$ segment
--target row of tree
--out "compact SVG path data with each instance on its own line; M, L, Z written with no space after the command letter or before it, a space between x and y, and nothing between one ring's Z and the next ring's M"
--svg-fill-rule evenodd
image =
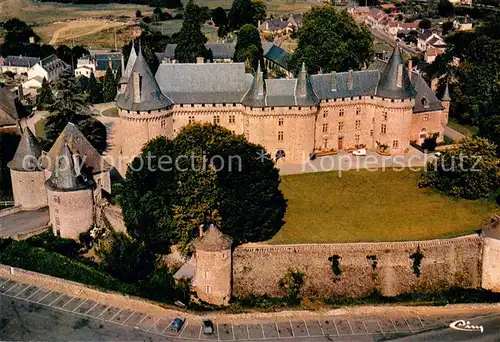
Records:
M129 4L135 4L148 5L152 7L158 7L174 9L177 8L182 8L182 2L179 0L38 0L41 2L55 2L69 4L90 4L94 5L99 4L108 4L112 3Z

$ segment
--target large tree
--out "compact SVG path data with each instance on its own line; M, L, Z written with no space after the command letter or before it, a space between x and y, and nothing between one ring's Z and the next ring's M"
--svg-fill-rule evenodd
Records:
M216 27L226 26L228 24L228 20L226 12L223 8L219 6L213 10L212 11L212 19Z
M293 70L298 71L303 61L310 73L316 73L322 70L326 72L336 71L359 70L370 61L372 54L372 38L370 32L366 27L355 22L351 15L344 10L340 11L330 5L314 7L304 15L303 21L303 25L298 31L298 45L291 59L290 64Z
M36 101L36 105L39 110L43 110L48 108L54 102L54 98L52 90L49 83L46 78L43 78L41 89L40 87L37 91Z
M450 17L454 15L454 5L448 0L440 0L437 6L437 8L438 12L441 17Z
M257 68L258 64L263 58L263 50L259 32L257 28L250 24L245 24L238 32L237 37L238 37L235 49L234 58L233 56L234 61L241 62L249 61L252 68L254 72Z
M103 89L101 84L95 77L93 72L92 72L89 79L87 86L86 93L87 91L88 101L92 104L100 103L104 102L103 99Z
M105 102L111 102L115 100L117 93L117 83L114 75L112 69L108 66L106 73L103 80L103 98Z
M151 141L144 147L141 156L135 159L127 172L121 201L128 234L160 249L176 242L186 247L198 234L199 224L215 224L238 243L267 240L273 236L281 227L286 205L279 187L279 174L272 161L262 146L249 143L243 136L237 136L219 126L208 124L194 124L184 128L174 140L170 141L162 137ZM148 164L147 160L154 161Z
M54 82L53 88L54 94L54 102L49 107L50 114L47 118L45 123L44 130L45 134L44 149L49 149L53 144L67 124L71 122L78 126L82 132L93 146L101 153L107 148L106 137L106 128L102 123L91 116L88 102L87 95L81 92L77 85L74 77L69 71L65 71L60 76L58 80Z
M266 15L266 5L262 1L256 0L234 0L228 16L228 23L230 30L237 30L242 26L246 24L251 24L257 26L259 21L265 19Z
M496 145L483 138L466 138L459 143L459 147L455 150L445 151L435 160L429 162L421 177L419 184L420 187L430 187L454 197L460 197L470 199L475 199L487 197L498 189L500 172L496 155Z
M207 50L205 46L207 39L201 31L200 20L200 8L194 4L193 0L189 0L185 8L183 24L177 39L177 45L175 51L175 59L182 63L192 63L196 62L197 57L208 57Z

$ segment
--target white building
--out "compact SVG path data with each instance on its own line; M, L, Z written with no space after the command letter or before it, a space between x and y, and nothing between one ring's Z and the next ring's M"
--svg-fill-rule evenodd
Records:
M3 73L7 72L11 72L17 75L26 74L28 73L28 70L36 64L40 62L40 59L36 57L16 56L7 56L4 60L3 65L0 65L0 69Z

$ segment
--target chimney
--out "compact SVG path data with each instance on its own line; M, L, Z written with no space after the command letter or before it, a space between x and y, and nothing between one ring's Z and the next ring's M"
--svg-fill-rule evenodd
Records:
M124 75L125 67L124 57L122 53L121 55L121 74Z
M204 58L202 57L197 57L196 59L196 63L199 64L203 64L204 62Z
M78 154L77 153L73 153L75 154L72 154L73 163L74 165L74 169L76 176L79 176L81 174L80 165L80 159Z
M408 62L408 75L411 82L412 72L412 61L411 58Z
M134 71L132 76L133 78L134 98L134 103L140 103L141 101L141 78L140 73Z
M202 237L204 233L204 224L201 224L199 227L199 236Z
M349 70L348 73L348 79L347 81L348 89L351 90L353 89L353 70Z
M331 77L331 89L332 91L336 91L337 89L337 83L336 76L336 72L334 72L336 71L332 72Z
M397 68L397 72L396 83L397 87L401 88L402 87L403 79L403 64L399 64Z
M258 91L258 95L264 95L264 84L263 73L260 68L260 64L258 69L257 76L257 81Z

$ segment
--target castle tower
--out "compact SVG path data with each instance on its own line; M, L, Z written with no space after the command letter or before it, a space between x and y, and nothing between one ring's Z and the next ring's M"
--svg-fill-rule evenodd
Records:
M196 263L196 275L194 287L199 298L208 303L218 305L228 305L231 298L232 288L232 252L231 250L233 241L230 237L223 234L214 226L210 225L206 232L203 232L203 227L200 227L200 237L194 242Z
M173 124L172 112L173 104L170 99L163 95L139 47L139 52L126 87L125 92L118 95L116 102L122 120L120 133L122 138L122 158L125 164L130 163L140 152L142 148L149 140L161 135L168 136L172 136ZM125 165L121 165L122 173Z
M131 50L125 69L122 72L122 76L120 80L120 93L124 93L126 89L127 84L132 72L132 70L137 59L137 55L135 49L135 41L132 41Z
M449 92L449 86L447 81L445 90L441 100L441 104L442 104L444 108L443 111L443 123L445 126L448 122L449 112L451 102L451 98Z
M409 147L413 110L415 102L416 91L411 82L399 45L396 46L385 68L381 74L378 84L376 94L379 99L379 105L381 108L375 117L373 130L374 134L374 140L389 145L391 153L402 153Z
M244 97L242 102L245 106L254 107L258 107L260 108L265 107L266 86L263 74L261 67L260 62L259 62L257 71L254 77L251 87Z
M20 206L27 209L32 209L47 206L47 193L44 185L45 181L45 177L44 172L41 167L41 149L37 140L29 128L27 126L22 133L19 145L13 158L8 164L10 171L12 182L12 187L15 206Z
M47 191L50 219L54 234L61 237L66 238L78 239L80 233L88 231L93 226L94 218L93 182L81 174L79 156L76 154L71 154L67 144L61 147L61 152L57 157L51 176L45 183Z

